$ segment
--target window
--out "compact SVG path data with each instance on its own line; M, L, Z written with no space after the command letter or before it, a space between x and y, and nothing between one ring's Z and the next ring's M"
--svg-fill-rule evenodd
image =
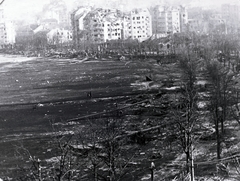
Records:
M137 17L137 20L140 20L140 17Z
M135 20L135 17L133 17L133 20Z

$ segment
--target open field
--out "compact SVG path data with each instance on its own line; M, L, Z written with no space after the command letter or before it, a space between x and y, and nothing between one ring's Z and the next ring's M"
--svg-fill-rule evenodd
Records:
M146 130L152 127L161 127L150 134L146 133L146 139L152 139L145 142L134 142L123 148L130 154L136 155L130 165L131 174L127 175L123 180L150 180L150 164L153 160L156 166L155 180L172 180L184 167L184 155L175 139L171 140L171 128L173 124L166 114L170 98L174 100L176 93L173 88L178 86L179 73L175 63L158 65L155 60L117 61L91 61L83 62L73 59L49 59L5 56L0 55L0 113L0 178L16 178L23 174L21 168L29 164L28 155L18 154L22 148L28 150L31 155L44 160L53 158L57 156L54 151L53 138L59 134L70 134L75 133L86 134L84 127L93 125L101 127L106 119L115 119L121 122L121 129L124 128L125 134L140 130ZM216 146L214 137L199 140L195 147L195 170L196 180L203 178L216 178ZM233 121L226 121L226 133L225 146L222 153L224 158L237 154L239 150L239 125ZM239 180L236 164L231 163L231 180ZM206 120L206 130L211 133L213 126L210 122ZM122 116L118 115L116 106L122 110ZM151 77L153 81L146 81L146 76ZM86 95L91 92L92 98ZM203 160L210 161L204 164ZM137 149L131 153L132 148Z
M166 78L165 72L160 71L162 68L154 61L150 62L138 61L134 62L106 61L77 62L79 60L30 58L20 57L0 56L0 112L1 110L0 119L0 158L1 162L0 173L0 177L9 176L11 177L12 169L16 169L20 164L15 156L16 154L16 145L22 145L31 152L32 155L36 155L43 158L51 147L49 143L53 131L51 123L65 123L70 119L87 115L112 110L114 104L123 102L139 95L148 93L150 94L158 92L158 82L152 84L150 90L145 83L145 76L149 75L155 71L160 72L160 75L155 77L156 80L160 78ZM92 100L86 96L90 90L92 94ZM70 130L69 125L66 129Z

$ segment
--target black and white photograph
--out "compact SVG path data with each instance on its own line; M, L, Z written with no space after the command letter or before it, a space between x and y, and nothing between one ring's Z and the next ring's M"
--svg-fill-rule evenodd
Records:
M0 0L0 181L240 181L240 0Z

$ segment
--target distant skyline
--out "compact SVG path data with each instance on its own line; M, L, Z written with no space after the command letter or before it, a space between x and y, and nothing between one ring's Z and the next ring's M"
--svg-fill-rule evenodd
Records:
M5 10L6 14L7 17L11 19L34 19L35 14L41 12L43 5L48 3L51 1L49 0L5 0L5 1L2 6ZM75 8L79 5L89 5L99 7L110 7L117 8L125 10L130 10L134 8L148 7L153 6L159 4L164 1L164 0L109 0L64 0L69 10ZM240 3L240 0L165 0L167 4L171 5L178 4L186 5L191 7L195 6L204 7L218 7L222 4L227 3Z

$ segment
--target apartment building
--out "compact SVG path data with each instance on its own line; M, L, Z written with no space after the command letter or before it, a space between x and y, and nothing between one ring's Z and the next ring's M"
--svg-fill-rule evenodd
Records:
M122 34L122 39L125 40L131 37L132 36L131 19L130 13L125 13L122 18L122 30L123 28L122 32L123 36Z
M227 31L228 32L235 32L239 29L240 25L239 27L240 19L240 6L236 4L224 4L221 6L222 20L223 18L226 23Z
M98 8L88 13L86 17L84 19L84 28L86 32L86 41L90 42L91 43L103 43L109 40L113 40L122 39L123 35L123 27L121 13L119 10L113 9L106 9Z
M104 32L106 26L103 20L105 14L102 9L98 8L100 9L96 9L88 13L84 19L84 29L86 30L86 34L84 35L85 39L88 43L101 43L105 42L106 32Z
M130 15L131 25L130 23L131 29L130 27L131 32L131 36L129 36L129 38L134 39L136 39L140 41L140 42L145 40L152 36L152 19L149 10L145 8L146 9L135 9L131 11Z
M151 9L152 20L152 24L153 34L158 37L160 36L160 37L168 34L171 33L183 32L185 29L185 25L187 24L188 18L188 14L186 8L181 6L177 7L169 7L162 5L158 5Z
M61 28L57 28L53 29L47 33L47 36L48 44L53 45L57 45L70 44L72 40L72 32L68 30Z
M89 12L91 11L91 7L80 7L71 13L71 23L72 27L73 43L73 44L76 49L80 44L82 40L83 42L84 35L83 37L84 31L84 19Z
M14 23L10 21L7 21L4 16L4 10L2 9L0 9L0 48L3 48L9 45L11 45L15 44L16 31L15 30Z

